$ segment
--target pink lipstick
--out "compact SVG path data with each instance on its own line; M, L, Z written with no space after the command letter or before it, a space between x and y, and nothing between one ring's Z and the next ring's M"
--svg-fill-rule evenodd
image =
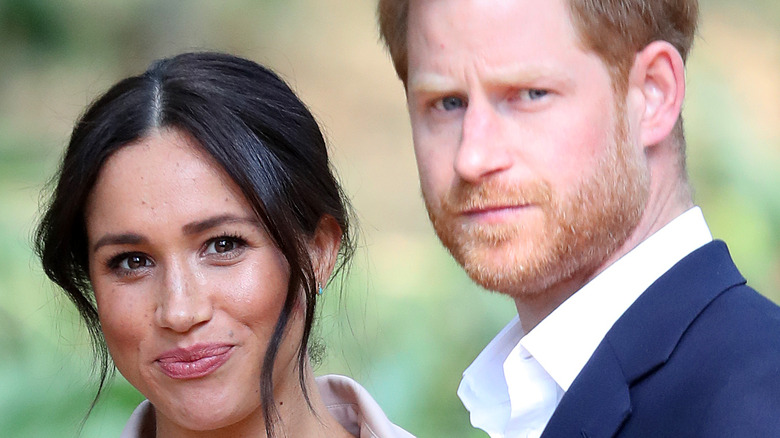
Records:
M164 374L173 379L194 379L206 376L214 372L226 362L231 356L233 349L233 345L217 344L198 344L187 348L179 348L167 351L157 358L156 362Z

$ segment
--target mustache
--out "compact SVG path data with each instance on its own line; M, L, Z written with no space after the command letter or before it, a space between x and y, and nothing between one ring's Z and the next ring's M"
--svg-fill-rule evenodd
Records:
M552 190L547 183L540 181L513 184L494 180L489 180L476 185L460 180L441 199L441 209L448 214L458 215L472 211L513 206L532 205L530 204L548 206L552 200Z

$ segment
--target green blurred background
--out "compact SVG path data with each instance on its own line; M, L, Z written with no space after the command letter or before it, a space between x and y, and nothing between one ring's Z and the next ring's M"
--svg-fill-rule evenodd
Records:
M341 178L358 211L362 232L361 246L341 300L336 286L329 289L317 328L329 351L317 371L346 373L360 380L386 410L389 417L421 437L485 437L469 427L467 415L455 395L461 372L514 313L511 301L475 288L442 249L429 226L420 198L402 88L376 36L373 0L168 0L164 1L80 0L0 0L0 313L0 437L74 437L94 391L89 344L71 305L48 283L30 249L30 236L36 220L40 189L53 172L74 120L88 103L117 79L143 71L152 59L187 50L210 49L233 52L268 65L280 72L303 97L325 128ZM775 192L780 185L780 3L775 0L702 1L703 23L688 69L689 92L684 110L689 142L689 165L697 197L716 237L725 239L750 282L773 300L780 301L780 199ZM116 437L141 396L119 376L84 427L83 437Z

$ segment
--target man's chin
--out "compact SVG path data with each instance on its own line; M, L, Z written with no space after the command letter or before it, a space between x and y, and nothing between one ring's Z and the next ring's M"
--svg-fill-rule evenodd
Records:
M537 280L527 281L519 281L503 277L480 275L482 276L470 275L473 280L482 287L487 290L506 295L514 299L521 299L539 295L543 293L546 285Z
M508 295L514 298L541 293L545 288L555 281L554 275L551 276L547 269L540 269L539 263L535 265L517 257L508 257L507 253L500 248L494 247L484 251L472 251L466 256L459 254L455 254L456 261L461 265L472 280L482 287L488 290Z

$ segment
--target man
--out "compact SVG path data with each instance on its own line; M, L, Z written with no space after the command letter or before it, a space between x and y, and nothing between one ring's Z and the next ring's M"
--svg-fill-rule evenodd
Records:
M657 436L748 437L780 436L780 309L745 285L723 242L713 241L700 209L693 204L685 169L685 142L680 114L685 88L684 65L695 31L699 5L693 0L379 0L380 28L406 92L422 191L429 216L440 239L476 283L514 298L519 317L502 330L465 372L458 393L470 413L472 424L495 437L546 437Z

